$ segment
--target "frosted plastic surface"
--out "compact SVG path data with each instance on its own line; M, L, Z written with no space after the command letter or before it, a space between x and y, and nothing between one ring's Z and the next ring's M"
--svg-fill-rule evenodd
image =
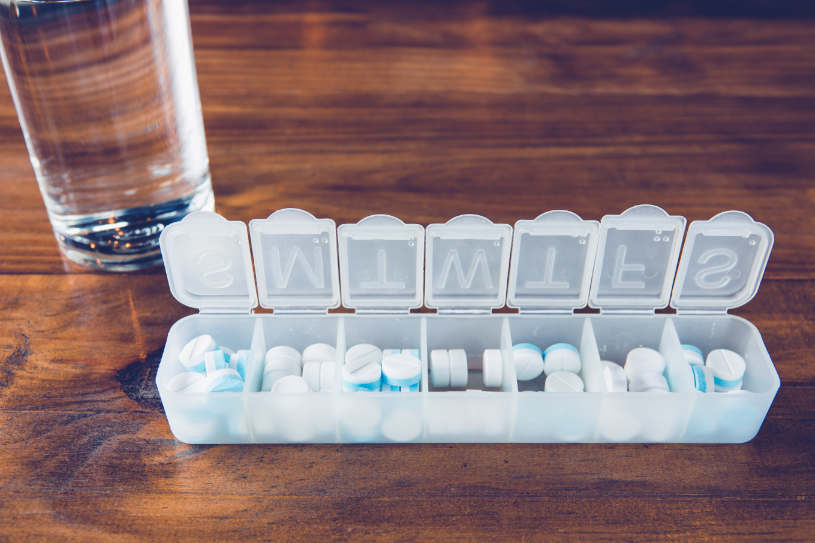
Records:
M343 306L363 310L400 309L404 310L421 306L423 295L422 275L424 252L424 227L416 224L406 224L397 218L386 215L373 215L353 224L344 224L339 229L339 247Z
M721 311L743 305L753 298L758 289L774 240L772 232L766 225L756 222L747 214L737 211L730 211L719 214L707 221L695 221L690 225L676 278L671 305L678 309L716 309Z
M524 309L572 309L584 307L587 303L597 245L598 221L585 221L575 214L565 211L551 211L541 215L534 220L522 220L515 224L510 265L507 305Z
M340 304L336 241L336 226L332 219L318 219L306 212L295 209L282 209L262 220L258 219L250 221L249 227L255 256L255 266L260 305L266 308L283 308L324 309L336 307Z
M160 235L160 245L171 292L183 304L206 311L247 312L257 305L257 301L248 240L245 223L237 221L228 221L216 213L202 211L191 214L181 221L169 225Z
M650 205L639 205L631 208L619 215L606 215L601 220L598 250L590 296L590 306L605 309L638 309L649 310L667 306L684 233L685 217L670 216L661 208Z
M432 224L427 227L427 248L425 278L426 286L426 306L441 309L458 309L475 308L486 310L503 306L505 302L512 230L507 224L495 224L483 217L476 215L460 215L443 224Z

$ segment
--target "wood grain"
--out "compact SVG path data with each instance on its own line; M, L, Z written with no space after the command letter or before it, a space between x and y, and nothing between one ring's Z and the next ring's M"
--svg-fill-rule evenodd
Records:
M250 220L293 205L345 223L382 211L426 225L468 211L509 223L560 207L594 219L646 201L694 221L725 209L743 209L774 228L777 242L760 293L738 313L759 327L783 384L758 437L749 444L732 446L642 445L190 446L176 442L170 433L152 381L168 328L189 311L171 298L162 269L125 276L85 272L61 261L50 231L6 85L0 86L0 366L0 540L52 539L83 540L205 539L328 540L813 540L815 520L815 363L815 184L815 62L812 6L746 1L728 11L705 2L653 2L639 18L632 2L499 2L410 3L336 2L282 3L193 0L191 6L196 56L218 210L232 219Z

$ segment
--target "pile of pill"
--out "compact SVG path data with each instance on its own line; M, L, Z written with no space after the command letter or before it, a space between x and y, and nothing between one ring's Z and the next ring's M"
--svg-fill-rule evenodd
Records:
M468 381L468 369L467 356L464 349L437 349L430 352L430 380L433 386L437 388L466 388Z
M419 391L421 379L421 362L418 349L405 348L401 349L395 348L381 349L375 345L367 344L358 344L351 347L346 351L345 360L342 371L342 389L347 392L366 391L411 392Z
M262 385L262 390L276 393L293 394L309 392L331 392L334 388L336 351L333 346L323 343L318 343L307 346L302 354L292 347L283 345L270 348L265 355Z
M516 377L519 382L535 380L543 374L545 375L544 392L584 392L584 384L579 374L582 367L582 363L578 349L571 344L562 342L551 345L544 350L536 345L529 343L516 343L512 348L513 365L515 369Z
M746 362L743 357L733 351L725 349L716 349L709 352L705 359L700 349L692 345L682 344L682 351L685 359L690 365L693 376L695 389L704 392L730 392L742 389L744 375L746 371Z
M187 393L238 392L243 391L249 357L249 350L233 351L226 347L217 345L212 336L205 334L196 337L189 341L181 350L178 357L179 362L186 370L174 376L167 384L169 391Z

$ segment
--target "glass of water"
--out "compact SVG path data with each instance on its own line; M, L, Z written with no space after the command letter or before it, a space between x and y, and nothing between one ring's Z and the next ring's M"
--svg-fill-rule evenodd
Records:
M29 154L52 226L62 251L70 260L95 268L118 271L139 269L161 262L158 237L165 226L196 210L213 210L213 202L208 159L190 35L187 0L0 0L0 53Z

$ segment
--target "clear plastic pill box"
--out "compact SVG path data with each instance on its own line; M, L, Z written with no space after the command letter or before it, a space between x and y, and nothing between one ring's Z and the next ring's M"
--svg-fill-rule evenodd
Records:
M393 216L377 215L337 228L334 221L294 209L283 209L246 225L209 212L197 212L165 229L160 240L170 290L179 302L199 310L171 326L156 380L170 428L177 439L189 443L512 442L661 442L732 443L748 441L757 434L781 382L756 326L726 312L754 298L773 245L772 230L740 211L728 211L690 224L654 205L640 205L595 222L566 211L551 211L511 226L474 215L461 215L441 224L406 224ZM177 357L184 344L199 334L211 334L220 346L251 351L244 392L181 393L168 390L169 379L184 370ZM346 348L366 342L383 348L418 348L423 367L419 392L343 392L340 382ZM281 394L260 391L266 349L287 344L300 351L314 342L336 346L336 381L332 392ZM512 360L512 345L527 342L543 348L563 341L579 348L586 393L553 393L519 387ZM666 360L671 392L596 392L601 359L623 363L627 352L639 345L658 349ZM747 361L742 391L725 393L696 392L680 344L693 344L706 353L719 347L736 351ZM469 386L458 390L434 389L428 378L429 353L436 349L465 349L468 358ZM503 362L501 387L487 389L481 385L480 364L484 349L501 349ZM274 313L253 314L258 303ZM655 313L670 304L676 313ZM341 305L354 312L328 312ZM436 312L410 312L424 305ZM574 312L589 305L600 312ZM518 312L493 312L508 305Z

